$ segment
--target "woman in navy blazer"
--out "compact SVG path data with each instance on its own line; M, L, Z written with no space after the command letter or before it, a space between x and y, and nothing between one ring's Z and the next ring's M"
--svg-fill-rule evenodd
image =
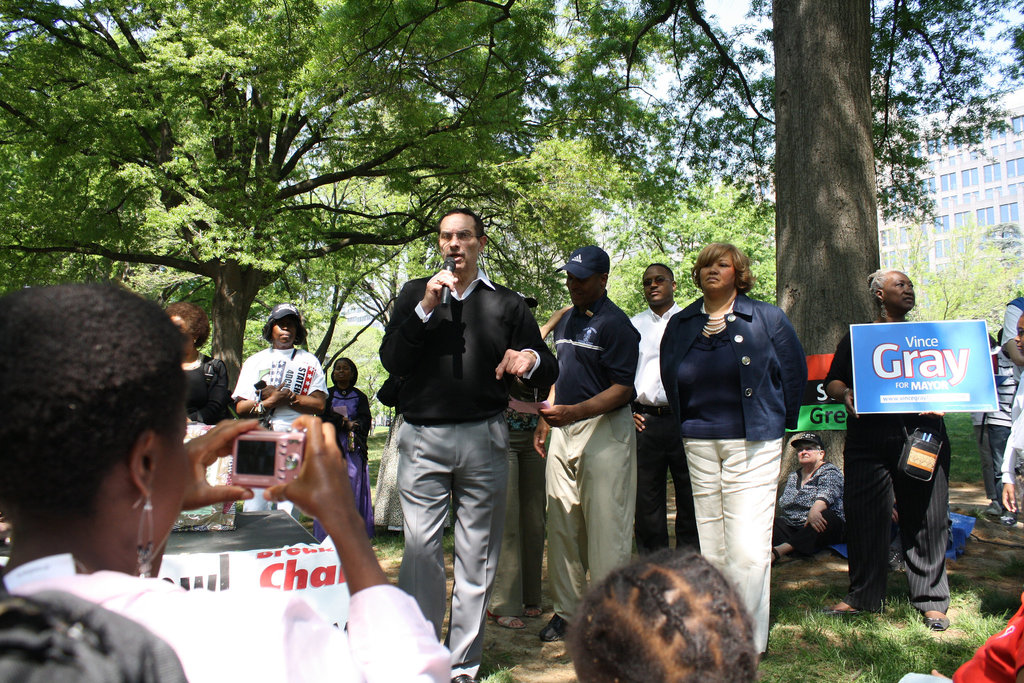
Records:
M680 420L680 429L690 468L701 553L734 582L753 618L755 646L763 653L767 647L772 526L785 429L795 429L807 375L805 354L790 321L778 307L746 297L753 283L749 259L732 244L711 243L700 252L690 274L704 295L674 316L667 325L661 348L661 373L671 407Z

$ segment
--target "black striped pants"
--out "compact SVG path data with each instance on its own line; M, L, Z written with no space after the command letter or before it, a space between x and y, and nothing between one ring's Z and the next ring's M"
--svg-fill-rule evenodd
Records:
M945 553L948 535L948 473L950 454L948 439L943 425L941 436L944 442L934 476L928 483L900 473L897 466L904 441L903 432L880 434L876 431L849 435L845 452L844 474L845 478L844 503L846 517L850 587L845 602L856 609L875 611L881 610L889 567L887 559L893 504L895 499L911 603L921 612L932 610L945 612L949 604L949 590L945 566Z

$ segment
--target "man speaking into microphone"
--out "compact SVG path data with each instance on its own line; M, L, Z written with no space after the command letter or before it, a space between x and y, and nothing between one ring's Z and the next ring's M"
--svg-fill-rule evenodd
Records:
M413 596L440 638L447 599L442 538L449 500L455 515L455 557L451 617L445 642L452 654L452 680L458 683L475 682L482 650L485 613L501 544L506 500L508 432L503 412L508 403L508 385L516 376L545 395L557 377L557 362L541 339L537 324L522 296L489 280L477 262L487 242L482 220L472 210L460 208L445 213L439 224L439 247L443 256L454 264L430 277L413 280L402 286L380 348L381 363L390 374L401 379L399 406L406 420L398 432L399 461L398 478L404 521L405 548L398 585Z

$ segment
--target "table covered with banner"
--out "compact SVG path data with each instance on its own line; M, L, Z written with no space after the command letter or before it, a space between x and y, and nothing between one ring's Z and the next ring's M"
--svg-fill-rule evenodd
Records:
M192 531L170 533L159 576L188 590L248 590L258 588L272 589L301 594L325 619L340 626L347 622L349 593L340 561L330 538L320 545L293 517L282 511L238 513L235 517L235 529L231 531ZM0 564L6 564L9 547L0 545Z
M159 575L188 589L220 590L266 588L301 594L325 619L342 627L347 621L349 593L338 555L330 538L320 544L296 521L284 511L242 512L236 515L234 531L178 532L171 534Z

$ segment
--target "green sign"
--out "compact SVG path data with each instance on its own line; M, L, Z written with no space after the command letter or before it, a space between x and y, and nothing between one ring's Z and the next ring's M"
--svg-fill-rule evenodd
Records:
M801 406L797 431L845 430L847 418L845 407L841 404L830 403Z

